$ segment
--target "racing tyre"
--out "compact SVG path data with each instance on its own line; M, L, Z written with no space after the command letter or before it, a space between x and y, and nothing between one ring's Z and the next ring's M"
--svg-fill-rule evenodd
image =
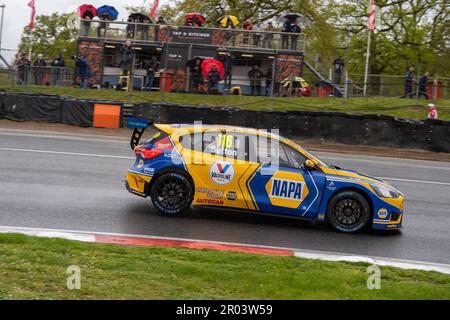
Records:
M327 211L327 220L329 221L333 228L339 231L347 233L355 233L362 230L368 226L370 219L370 207L366 199L359 193L352 191L344 191L335 195L328 204Z
M193 200L193 188L189 180L181 174L177 173L167 173L157 178L157 179L153 184L151 190L151 198L154 206L163 214L172 216L181 214L190 207Z

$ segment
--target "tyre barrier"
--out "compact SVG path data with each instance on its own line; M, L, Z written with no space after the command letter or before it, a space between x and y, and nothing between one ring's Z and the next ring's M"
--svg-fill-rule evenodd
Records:
M1 93L0 98L0 117L16 121L35 121L56 122L86 127L93 126L93 111L95 103L121 105L127 116L150 119L157 123L192 123L196 121L201 121L205 124L233 125L267 130L278 129L282 135L292 138L321 142L390 147L397 148L419 149L450 153L450 121L434 120L411 120L382 115L349 114L337 112L303 111L299 110L279 111L266 111L244 110L234 107L214 107L203 105L183 105L166 103L152 104L141 104L125 108L122 102L85 100L80 100L55 96L41 95L13 94Z
M303 111L299 110L279 111L265 111L243 110L233 107L218 107L166 104L144 105L136 106L135 110L139 110L139 114L160 123L192 123L196 121L201 121L205 124L218 124L242 126L268 130L279 129L281 135L292 138L322 142L389 147L394 148L423 149L438 152L445 152L450 153L450 122L439 120L414 120L404 119L383 115L373 115L349 114L337 112Z
M84 127L93 127L94 107L95 104L111 104L123 106L123 103L119 102L90 100L83 100L71 98L64 98L54 95L15 94L6 94L0 94L0 119L4 118L15 121L37 121L68 124Z

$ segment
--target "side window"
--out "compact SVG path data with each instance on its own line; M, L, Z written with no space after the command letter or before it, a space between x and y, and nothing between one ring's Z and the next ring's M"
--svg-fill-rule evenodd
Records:
M284 167L300 169L304 163L305 163L306 159L303 155L292 148L284 144L277 141L273 141L272 139L264 140L258 140L258 146L257 153L258 159L257 161L265 165L269 164L274 165L278 165Z
M186 134L188 135L181 136L179 137L179 141L183 148L185 149L197 151L202 151L202 135L200 134L195 135L193 134Z
M222 157L233 158L233 159L247 161L248 159L248 144L247 142L248 138L244 135L239 133L227 132L205 132L203 140L203 152L206 153Z
M265 165L271 164L272 165L277 165L284 160L283 159L280 154L279 146L280 146L279 142L259 136L254 138L256 143L254 147L257 147L257 162L261 163Z
M286 145L282 144L280 144L280 166L290 167L293 168L300 169L306 161L306 159L302 154L290 147Z

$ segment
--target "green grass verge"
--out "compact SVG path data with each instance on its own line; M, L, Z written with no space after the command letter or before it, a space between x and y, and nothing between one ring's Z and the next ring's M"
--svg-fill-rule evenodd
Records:
M133 92L132 94L110 90L82 90L77 88L30 86L23 87L17 86L13 89L17 92L53 94L86 99L100 99L122 101L129 103L152 103L167 102L183 104L203 104L215 106L236 106L244 109L263 110L299 110L330 111L367 114L380 114L411 119L427 119L427 101L422 100L394 98L354 98L348 99L326 98L276 98L272 100L267 97L227 96L214 96L189 94ZM440 119L450 120L450 99L444 99L436 102Z
M368 290L366 285L367 277L367 264L328 262L290 257L278 257L217 251L148 247L130 247L83 243L58 239L50 239L1 234L0 239L0 299L450 299L450 276L433 272L412 271L386 267L382 268L381 290ZM81 267L81 290L68 290L66 286L67 268L70 264Z

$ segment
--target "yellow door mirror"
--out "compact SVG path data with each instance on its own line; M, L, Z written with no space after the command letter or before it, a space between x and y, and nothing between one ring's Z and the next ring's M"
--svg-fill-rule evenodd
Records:
M314 169L315 167L315 165L313 161L308 159L307 159L305 163L305 167L308 169Z

